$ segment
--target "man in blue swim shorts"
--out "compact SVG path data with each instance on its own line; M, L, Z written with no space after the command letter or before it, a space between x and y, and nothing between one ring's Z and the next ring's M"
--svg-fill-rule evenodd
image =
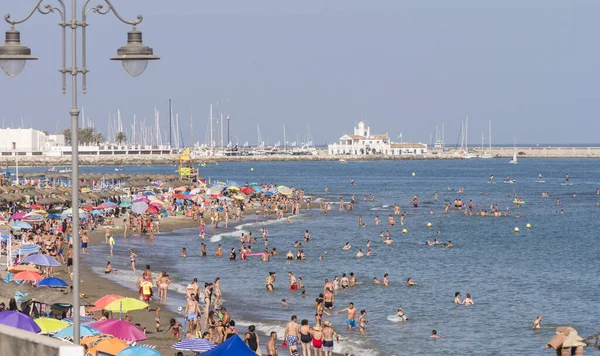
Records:
M351 330L356 327L356 321L357 309L355 308L353 302L349 303L349 307L343 309L336 312L336 315L342 312L346 312L348 313L347 320L347 325L349 330Z

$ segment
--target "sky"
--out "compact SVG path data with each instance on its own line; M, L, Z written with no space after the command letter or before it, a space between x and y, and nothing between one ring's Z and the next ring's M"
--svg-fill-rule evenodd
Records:
M88 93L78 97L86 118L107 135L108 117L120 110L126 131L130 133L134 113L138 121L154 122L154 108L159 110L164 142L168 136L168 99L172 99L174 113L178 113L183 143L206 142L210 103L216 113L230 114L230 138L233 142L257 144L258 125L266 143L283 142L283 125L289 142L306 138L307 126L315 144L334 143L358 121L365 121L373 133L387 133L396 141L401 132L404 141L429 143L436 126L445 126L445 142L457 143L461 120L469 117L469 144L480 145L483 132L488 143L488 123L491 119L494 143L598 143L600 104L600 49L598 43L600 0L514 0L492 1L470 0L305 0L301 1L249 0L111 0L121 15L129 19L143 13L144 19L138 29L161 60L152 62L139 78L130 77L118 62L108 60L125 41L130 28L110 14L103 16L91 14L88 19ZM16 28L21 31L21 40L39 60L28 63L19 77L0 76L0 118L3 127L32 127L53 132L69 126L70 95L62 96L59 72L61 40L58 15L36 15ZM0 13L11 13L14 19L27 15L34 0L0 0Z

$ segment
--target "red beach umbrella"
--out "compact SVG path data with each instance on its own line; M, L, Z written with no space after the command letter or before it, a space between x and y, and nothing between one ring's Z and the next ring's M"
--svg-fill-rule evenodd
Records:
M150 205L152 206L149 206L146 212L150 214L158 214L159 210L155 205Z
M43 279L43 277L39 274L35 272L29 271L22 271L24 272L20 272L15 275L14 274L13 280L18 281L38 281Z
M97 300L94 304L95 305L88 310L92 311L99 311L105 308L106 306L115 301L124 298L123 296L110 294L103 297Z
M188 197L187 196L183 194L178 193L173 196L177 199L188 199Z
M43 206L39 204L34 204L29 207L29 208L35 210L44 208L43 207Z
M254 189L250 187L244 187L240 189L240 193L241 192L245 194L252 194L256 192L255 189Z

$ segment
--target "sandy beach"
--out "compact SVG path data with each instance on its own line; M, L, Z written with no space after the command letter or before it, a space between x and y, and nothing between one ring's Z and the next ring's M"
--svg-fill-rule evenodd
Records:
M168 327L168 321L172 318L177 318L182 316L162 306L160 314L161 322L161 332L155 333L154 311L159 304L153 299L150 303L150 308L151 312L143 311L139 311L131 312L132 318L132 323L137 324L138 323L147 330L146 333L148 339L139 344L144 344L155 345L157 350L165 355L174 354L175 350L170 347L177 342L174 338L171 333L165 334L164 332ZM96 300L108 294L117 294L127 297L138 298L139 294L131 289L122 286L98 275L91 271L90 267L82 262L80 271L81 283L81 293L85 294L86 298L82 299L82 305L85 303L92 303ZM198 223L188 218L182 217L169 217L161 219L161 232L168 232L174 229L196 227ZM91 247L92 246L104 244L104 229L98 229L89 233ZM119 226L112 229L115 237L122 236L123 230ZM158 266L153 269L154 273L160 271ZM143 269L146 266L138 266Z

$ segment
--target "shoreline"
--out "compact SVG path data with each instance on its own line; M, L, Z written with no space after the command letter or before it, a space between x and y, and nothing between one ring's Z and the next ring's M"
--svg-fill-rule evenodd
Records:
M337 161L343 159L349 162L360 161L385 161L462 160L468 158L460 155L458 149L452 149L448 152L432 151L424 155L414 155L410 154L397 156L371 155L360 155L356 156L342 155L330 155L323 149L319 149L315 155L229 156L192 156L191 165L212 164L222 162L282 162ZM179 154L151 155L84 155L79 157L79 164L83 166L105 165L110 166L124 165L129 166L135 165L178 164ZM516 151L520 153L519 159L538 158L596 159L600 158L600 147L517 147ZM19 167L35 167L70 166L72 161L71 156L43 156L21 155L19 161ZM490 149L473 148L470 152L472 159L478 159L478 155L484 152L488 152L492 159L511 159L516 150L511 147L494 147ZM16 158L13 156L0 156L0 166L16 166Z

